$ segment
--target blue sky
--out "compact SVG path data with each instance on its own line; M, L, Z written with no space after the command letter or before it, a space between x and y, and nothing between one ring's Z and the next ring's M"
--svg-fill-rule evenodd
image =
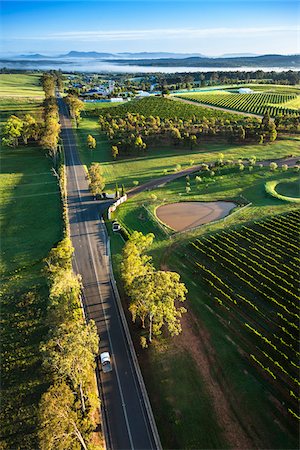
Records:
M263 0L259 2L246 0L228 0L160 1L156 0L122 1L109 0L63 1L58 0L48 1L1 1L1 24L2 32L1 53L17 53L38 52L46 54L63 53L70 50L115 52L134 51L162 51L200 53L207 55L220 55L226 53L280 53L284 54L299 53L299 36L297 41L297 28L299 24L300 1L291 0Z

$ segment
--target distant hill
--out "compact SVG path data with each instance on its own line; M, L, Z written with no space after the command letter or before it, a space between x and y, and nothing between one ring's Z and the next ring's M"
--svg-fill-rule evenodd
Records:
M131 52L111 53L92 51L85 52L83 51L71 51L67 53L54 56L47 56L39 54L26 54L15 56L11 59L27 59L31 60L40 59L53 59L76 58L98 59L111 58L116 59L120 58L125 59L151 59L170 58L174 58L179 59L191 57L206 57L199 53L182 53L160 52Z
M115 56L111 53L102 53L94 51L87 52L73 51L68 52L70 53L59 55L58 58L107 58Z
M35 53L37 54L28 54L20 55L13 58L29 59L31 60L34 59L45 59L50 57L48 56L46 56L41 54Z
M285 68L290 67L296 68L300 67L300 55L260 55L262 56L248 57L222 57L216 58L200 57L176 58L145 59L138 60L134 59L122 60L115 60L115 62L131 65L146 66L153 66L160 67L158 66L173 67L217 67L224 68L228 67L237 68L245 66L246 67L281 67Z
M228 58L245 57L254 57L259 56L259 55L252 53L227 53L229 54L224 54L219 57L222 58Z
M182 53L160 52L140 52L136 53L124 52L119 54L118 55L123 57L127 59L131 58L144 59L149 59L174 58L179 59L191 57L207 57L199 53Z

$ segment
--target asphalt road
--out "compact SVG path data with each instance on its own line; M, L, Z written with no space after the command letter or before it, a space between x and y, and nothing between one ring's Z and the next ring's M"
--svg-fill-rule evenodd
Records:
M100 389L103 402L102 409L107 448L116 449L135 449L139 450L161 448L148 398L140 381L140 373L135 366L128 339L118 306L110 278L109 267L109 259L107 251L107 236L104 223L99 218L110 202L95 201L89 192L85 173L78 154L74 135L67 108L62 99L58 98L61 127L61 136L63 141L66 161L68 202L71 238L75 250L74 257L74 270L82 276L83 288L83 304L87 318L95 321L100 338L100 352L109 351L111 355L113 371L105 374L97 369L98 379L101 383Z

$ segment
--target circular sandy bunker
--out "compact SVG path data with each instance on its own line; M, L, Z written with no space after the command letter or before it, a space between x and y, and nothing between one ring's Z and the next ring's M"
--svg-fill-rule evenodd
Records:
M193 202L180 202L168 204L160 206L156 209L156 214L159 220L176 231L181 231L190 229L222 218L228 215L231 210L236 207L236 204L232 202L221 201L209 202L199 202L195 201Z

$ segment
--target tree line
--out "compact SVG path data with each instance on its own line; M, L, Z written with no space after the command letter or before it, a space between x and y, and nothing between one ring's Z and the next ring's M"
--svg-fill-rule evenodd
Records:
M41 81L45 95L45 99L43 102L43 122L39 122L36 118L29 114L20 117L16 115L11 115L8 119L3 128L3 134L2 143L7 146L14 147L21 145L33 144L37 143L47 150L54 163L57 164L58 152L58 146L60 129L58 109L55 97L55 90L57 81L57 77L54 75L46 72L42 77Z
M154 237L152 233L144 235L140 232L134 231L125 245L123 249L121 268L121 273L126 293L130 299L129 308L133 322L140 321L143 331L140 341L143 348L147 347L152 341L153 337L161 334L164 327L172 336L178 335L181 331L180 317L187 311L184 307L176 305L185 301L187 290L185 286L180 280L180 275L174 272L156 270L153 265L151 257L145 254L152 244Z
M74 274L72 267L72 257L74 250L71 243L70 237L66 195L65 165L61 164L59 170L60 184L65 232L65 237L56 247L52 248L45 262L44 272L48 282L49 298L46 315L48 330L47 339L40 346L44 368L49 386L48 390L42 395L39 406L39 422L38 437L41 450L51 450L56 447L62 450L78 450L91 448L92 436L99 420L99 402L95 378L95 358L98 354L99 348L99 340L94 320L86 323L80 301L82 287L80 276Z
M265 142L272 142L277 138L276 124L271 121L269 115L265 115L263 119L250 118L246 117L238 121L232 121L221 118L203 118L181 119L175 118L169 119L152 116L147 117L138 113L134 114L128 112L123 116L100 115L99 119L100 131L105 132L112 145L112 153L114 158L119 154L128 154L131 150L136 149L143 152L147 147L157 144L164 144L183 145L190 146L191 149L204 140L208 138L220 138L230 143L243 143L256 142L261 144Z
M38 436L41 450L49 450L55 447L62 449L87 449L92 433L96 427L97 408L99 407L99 399L97 399L94 373L95 367L95 358L98 353L99 342L96 327L94 322L85 323L79 299L81 291L81 285L80 276L73 274L71 261L73 250L70 239L66 236L57 246L51 250L45 261L45 273L47 277L49 289L49 302L47 312L47 323L49 330L47 341L41 344L40 348L43 360L43 364L50 386L41 399L39 409L39 427Z

